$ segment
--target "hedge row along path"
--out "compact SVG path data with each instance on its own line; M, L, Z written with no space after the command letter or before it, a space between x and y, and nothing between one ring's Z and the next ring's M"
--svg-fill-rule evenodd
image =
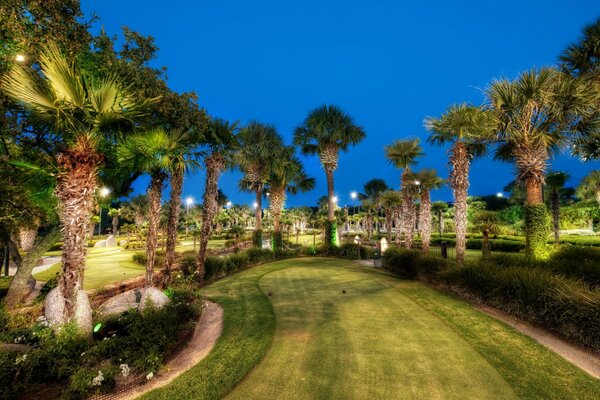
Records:
M143 397L150 399L200 399L333 398L356 399L386 398L441 399L600 399L600 382L530 338L468 304L416 282L401 280L384 272L359 266L354 261L319 258L301 258L270 263L236 274L203 289L203 294L224 307L224 323L222 335L209 355L166 387L148 393Z

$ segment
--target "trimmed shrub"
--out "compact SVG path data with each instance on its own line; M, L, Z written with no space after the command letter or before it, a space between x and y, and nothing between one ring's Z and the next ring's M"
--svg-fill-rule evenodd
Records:
M252 234L252 243L254 247L258 248L262 248L262 239L263 231L261 230L254 230Z
M549 255L547 240L549 232L549 222L547 208L545 204L529 204L524 206L524 214L526 234L526 255L533 259L546 259Z
M411 279L418 278L426 280L431 280L437 273L450 267L453 262L441 258L423 255L419 250L411 250L394 247L389 247L383 255L383 265L385 269Z

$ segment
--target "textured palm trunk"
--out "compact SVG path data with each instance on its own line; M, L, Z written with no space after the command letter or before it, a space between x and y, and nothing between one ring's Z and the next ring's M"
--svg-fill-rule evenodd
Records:
M402 208L401 206L394 208L394 216L395 234L396 232L395 240L395 244L399 246L401 243L402 218Z
M285 190L284 188L272 188L270 192L269 205L270 210L273 217L273 224L274 232L281 233L281 224L280 222L281 216L286 199Z
M61 297L65 300L63 322L69 322L74 318L78 291L83 288L83 283L87 250L86 237L89 231L90 221L95 205L95 191L97 187L97 169L102 159L90 142L84 138L76 142L74 146L60 155L58 159L59 172L57 178L56 194L58 201L58 213L63 233L62 261L61 272L58 286Z
M142 214L136 214L134 217L134 224L139 227L142 227L144 224L145 220L145 216Z
M156 172L151 175L151 182L148 191L148 230L146 248L147 263L146 265L145 282L147 288L153 285L153 277L155 262L156 251L158 246L158 232L160 216L162 190L166 176L163 172Z
M388 242L391 243L392 239L392 225L393 215L392 208L390 207L385 210L386 229Z
M421 195L420 218L419 224L421 232L422 242L422 250L424 254L428 254L430 245L431 231L432 220L431 215L431 202L429 190L422 188Z
M465 255L466 243L467 217L467 193L469 186L470 157L466 145L462 142L456 142L451 151L450 159L450 163L452 167L450 174L450 183L453 189L454 199L454 215L456 234L456 261L463 264Z
M113 235L117 235L119 219L118 215L114 214L112 218L112 233Z
M21 229L19 232L19 246L22 252L27 252L34 246L38 231L37 227L34 229Z
M319 155L322 165L325 169L327 181L328 199L328 218L329 222L334 222L335 217L334 212L335 212L334 191L334 177L333 175L338 166L338 149L336 145L328 145L323 149Z
M212 227L212 221L217 210L218 182L221 172L225 166L225 159L220 153L215 152L205 159L206 172L205 191L203 199L203 210L198 257L197 258L197 272L199 283L203 285L205 273L205 265L208 243Z
M257 189L255 191L255 201L257 205L255 209L255 231L259 231L262 230L262 198L263 190L262 185Z
M553 188L550 195L550 200L552 212L553 224L553 230L554 234L555 246L559 246L560 242L560 211L559 196L558 189Z
M440 236L444 233L444 219L443 214L442 212L438 212L438 229Z
M19 266L15 275L12 280L5 299L5 303L8 309L12 309L24 300L31 292L32 271L43 254L47 252L56 242L60 237L60 231L59 227L55 227L46 234L37 244L35 243L28 249ZM33 282L35 286L35 280Z
M540 179L534 176L530 176L525 179L526 193L526 198L527 204L543 204L543 190L542 192L543 183Z
M171 278L171 272L175 262L175 250L177 242L177 231L181 206L181 198L183 183L183 170L175 170L171 177L171 190L169 206L169 211L167 229L165 276L164 284L169 285Z
M414 230L416 215L416 209L414 203L414 198L411 192L411 185L408 179L408 174L412 171L408 167L404 169L401 178L402 194L403 198L402 209L402 231L404 235L404 247L411 250L414 240Z

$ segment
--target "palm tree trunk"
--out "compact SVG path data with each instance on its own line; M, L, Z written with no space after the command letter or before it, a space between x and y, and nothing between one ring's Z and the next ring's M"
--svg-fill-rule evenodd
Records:
M63 238L61 274L56 294L47 298L46 309L46 317L58 326L70 322L75 319L77 309L79 309L79 316L76 322L84 333L88 334L87 330L92 328L87 318L91 313L91 306L83 299L84 293L80 299L77 293L82 292L87 248L86 238L89 231L90 222L95 203L94 197L97 186L97 169L102 159L85 135L77 141L72 147L60 154L57 161L60 169L57 178L56 194L58 201L58 213L63 232Z
M386 223L386 227L387 237L388 243L391 243L392 237L392 223L393 215L392 208L387 208L385 211Z
M5 303L8 309L12 309L25 299L30 294L31 290L28 290L30 286L30 282L32 278L32 271L43 254L47 252L56 242L59 238L61 233L58 226L51 229L39 242L32 245L22 259L15 275L12 280L5 299Z
M19 232L19 246L22 252L27 252L34 246L38 231L37 226L33 229L21 229Z
M444 232L444 219L442 211L438 212L438 222L439 226L438 226L440 237Z
M255 227L255 231L263 230L262 229L262 200L263 188L261 187L255 190L255 201L257 205L255 211L255 221L256 219Z
M401 242L401 232L403 223L402 222L402 207L400 206L394 209L394 222L396 234L395 239L395 243L398 247L399 246Z
M456 261L463 264L465 255L466 245L467 215L467 193L469 185L470 156L468 153L466 145L462 142L456 142L451 151L450 161L452 168L450 175L450 182L453 189L454 199L454 214L456 234Z
M164 181L166 177L163 172L156 172L151 175L151 182L148 191L148 229L146 249L147 262L146 269L146 287L152 286L156 252L158 244L158 233L160 214L161 202L161 198Z
M217 209L218 182L221 172L225 166L225 159L220 153L215 152L205 159L206 172L205 191L203 199L203 208L202 223L200 237L199 250L197 260L197 271L198 279L200 284L204 284L206 254L208 243L212 227L212 221Z
M117 235L119 219L118 215L114 214L112 218L112 234L116 236Z
M165 281L164 284L169 285L171 278L171 272L175 262L175 250L177 242L177 231L181 206L181 198L183 183L183 170L177 170L174 171L171 177L171 189L167 230L166 257Z
M431 214L431 202L429 190L422 188L421 193L420 219L419 224L421 232L422 242L422 250L424 254L428 254L430 245L431 231L431 225L432 221Z

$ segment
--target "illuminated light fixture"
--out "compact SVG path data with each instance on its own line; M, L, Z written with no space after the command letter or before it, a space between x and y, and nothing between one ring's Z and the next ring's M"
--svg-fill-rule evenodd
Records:
M230 201L229 200L226 204L226 205L228 208L232 206L232 202Z
M17 54L15 57L15 61L19 62L20 63L24 62L26 59L26 57L22 54Z
M418 186L419 185L422 183L418 180L416 180L415 179L414 184Z
M334 196L332 200L333 200L334 203L337 203L338 201L338 197L336 196Z
M193 197L187 197L185 200L185 202L187 206L191 206L194 202L194 201Z
M503 198L504 196L502 192L499 192L495 195L499 198Z
M101 329L102 325L102 323L99 323L95 325L93 331L95 333L96 333Z
M350 194L350 195L353 200L357 198L358 195L356 191L352 191Z
M101 187L99 193L101 197L107 197L111 192L111 190L110 189L106 187Z
M256 202L253 203L253 208L257 209L256 208L258 207L258 203Z

